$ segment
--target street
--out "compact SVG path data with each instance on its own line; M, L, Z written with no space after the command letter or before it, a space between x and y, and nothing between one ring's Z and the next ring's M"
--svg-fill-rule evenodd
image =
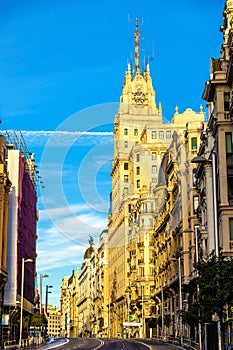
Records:
M49 349L71 350L96 350L100 349L107 350L164 350L174 350L179 348L175 346L148 340L137 340L115 339L105 339L83 338L77 338L73 339L69 339L59 339L52 343L43 345L40 349L48 350Z

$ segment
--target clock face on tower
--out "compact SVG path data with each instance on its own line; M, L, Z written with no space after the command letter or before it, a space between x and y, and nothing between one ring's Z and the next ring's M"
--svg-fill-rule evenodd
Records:
M136 104L140 105L138 104L143 104L145 102L146 98L145 92L144 94L141 90L137 90L134 94L133 96L133 100L137 103Z

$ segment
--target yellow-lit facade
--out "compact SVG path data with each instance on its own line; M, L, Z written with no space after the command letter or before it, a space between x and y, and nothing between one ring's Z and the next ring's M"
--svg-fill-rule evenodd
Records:
M224 11L224 23L221 28L224 38L220 59L211 59L210 78L206 84L203 95L208 107L208 124L205 120L205 114L201 105L198 113L189 108L180 114L177 106L170 122L163 123L162 104L157 104L148 63L143 71L139 65L138 45L140 35L137 24L135 34L135 68L129 64L126 72L118 111L114 121L114 152L111 175L112 179L111 208L108 220L108 231L101 235L100 243L84 262L79 282L80 295L77 314L85 320L84 314L89 310L88 328L93 336L106 337L160 337L164 339L185 337L195 339L198 343L198 330L184 322L185 314L191 304L197 300L197 289L194 282L197 276L194 265L198 258L210 255L216 248L213 196L213 152L216 156L217 186L218 249L226 256L232 256L233 242L233 205L232 136L233 104L232 93L233 89L232 50L233 31L232 27L233 1L227 0ZM212 162L199 165L192 162L199 154ZM89 283L81 293L81 289L89 275Z
M101 234L99 243L97 248L91 260L92 267L91 288L91 308L90 312L91 316L91 332L92 336L97 337L108 337L110 333L109 324L109 305L110 299L108 277L108 231L104 230Z
M154 233L156 229L155 212L162 216L158 205L160 198L154 199L160 174L160 167L165 153L177 135L181 144L188 142L191 154L195 155L199 145L199 138L204 122L204 113L201 106L198 114L189 108L184 113L180 113L177 106L171 123L163 123L162 106L156 103L154 90L148 64L143 73L139 68L137 55L135 53L135 71L134 75L129 64L125 77L118 113L115 117L114 126L114 155L112 167L112 202L108 225L109 237L109 284L112 296L110 313L111 335L116 336L121 335L139 337L150 336L153 331L149 324L153 315L155 304L153 298L155 288L159 288L155 283L158 273L154 255L155 247L159 244ZM184 162L190 160L188 150L181 147L181 154L176 160L182 172L187 170ZM140 323L142 327L125 328L123 323L131 320ZM185 228L189 228L188 215L181 217ZM189 133L189 141L183 140L182 136L187 128ZM137 45L138 27L135 33L135 52ZM182 193L184 200L188 197L183 186ZM196 123L194 130L190 123Z
M65 276L62 278L61 293L60 297L61 313L61 337L64 337L69 336L70 329L69 326L70 317L69 304L69 297L68 284L70 276Z
M48 326L47 332L48 336L54 338L58 338L60 337L61 329L61 313L58 307L56 306L49 305L47 306L48 324L47 328Z

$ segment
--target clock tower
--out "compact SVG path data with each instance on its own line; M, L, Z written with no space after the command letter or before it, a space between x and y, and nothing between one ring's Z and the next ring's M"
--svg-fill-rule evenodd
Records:
M157 169L159 166L161 158L171 140L161 140L158 146L153 139L156 132L159 136L159 130L163 127L163 133L166 133L162 120L162 108L160 103L157 108L155 97L155 91L152 85L152 79L150 75L149 63L146 64L143 70L140 68L139 51L139 43L140 37L138 20L137 18L134 36L135 40L135 48L134 67L129 63L126 71L118 112L115 117L114 124L114 153L111 176L112 178L112 210L109 216L108 228L109 246L109 289L112 297L110 314L111 322L111 336L115 337L121 331L120 324L127 319L126 309L127 310L126 287L128 284L128 277L127 265L128 253L127 248L130 229L129 224L130 210L133 201L140 197L141 193L147 193L148 189L156 185L157 179ZM154 158L152 167L151 161L152 153ZM153 225L153 219L148 217ZM149 275L149 271L146 270L145 274ZM147 287L150 288L150 282Z
M156 104L156 95L153 86L148 62L142 71L139 62L139 46L140 36L137 19L134 36L135 40L135 47L134 68L129 63L125 76L118 112L115 116L114 125L114 152L111 175L112 179L111 210L108 217L109 275L109 292L111 296L109 303L109 317L111 325L111 337L116 337L119 333L125 336L128 331L128 336L141 337L149 336L149 322L154 301L151 297L155 287L154 235L155 214L159 209L159 200L163 198L162 191L156 199L154 191L162 188L156 184L161 183L161 164L165 153L171 144L179 136L182 144L182 152L185 152L184 131L188 125L194 123L202 128L204 120L204 114L201 106L199 114L189 108L184 113L180 114L177 106L171 123L163 123L161 103ZM192 133L193 153L197 151L197 133ZM124 328L124 322L135 320L131 329Z
M140 68L139 51L139 43L140 37L138 19L136 19L136 28L134 36L135 38L135 63L133 72L129 63L128 65L128 70L126 71L124 83L120 100L121 106L123 108L125 104L129 108L129 112L135 112L135 106L140 106L140 108L146 107L148 109L152 112L160 116L162 115L161 105L158 109L156 106L155 97L155 93L154 89L152 85L152 81L149 68L149 63L147 63L143 73Z

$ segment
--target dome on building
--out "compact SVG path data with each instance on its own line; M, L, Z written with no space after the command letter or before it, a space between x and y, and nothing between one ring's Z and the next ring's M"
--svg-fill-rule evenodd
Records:
M84 255L84 259L90 259L93 252L94 252L94 248L91 246L89 247L88 248L85 253Z

